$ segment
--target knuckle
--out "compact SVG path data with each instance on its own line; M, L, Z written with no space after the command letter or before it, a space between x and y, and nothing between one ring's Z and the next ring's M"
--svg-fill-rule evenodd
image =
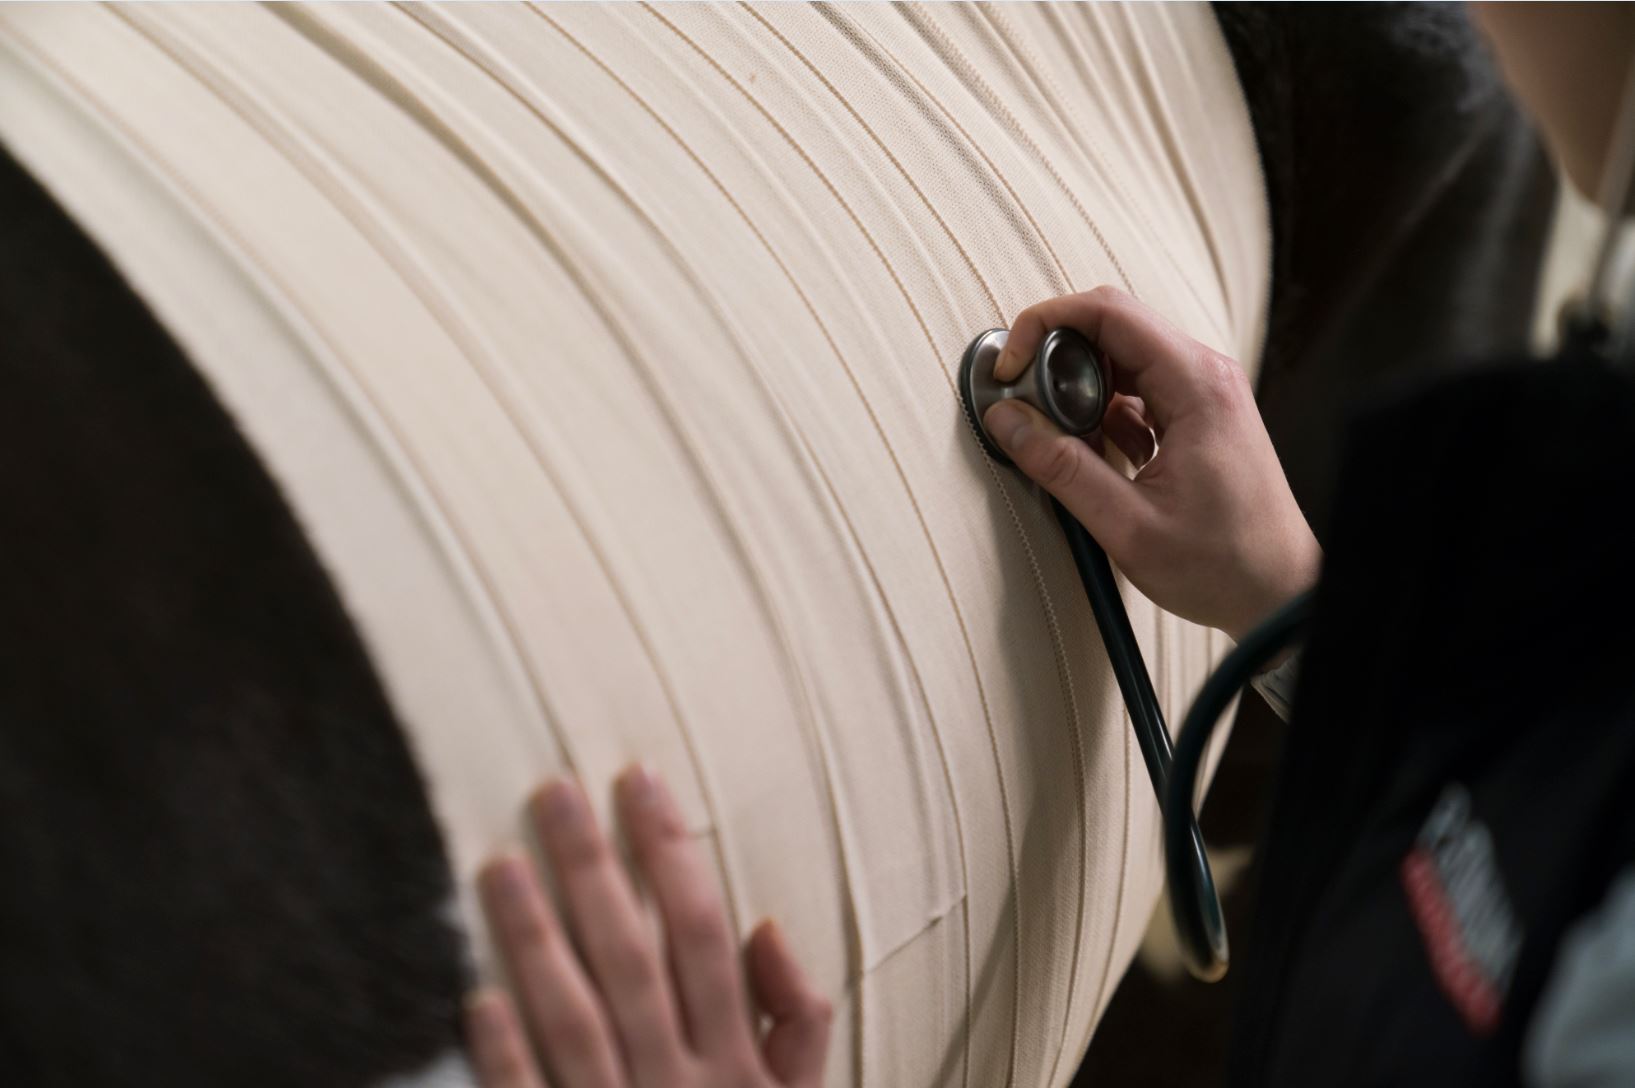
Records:
M1044 444L1037 457L1038 479L1052 490L1070 490L1078 479L1080 468L1080 455L1069 442L1056 440Z
M1201 387L1206 398L1211 405L1218 408L1232 408L1241 404L1248 391L1247 376L1235 361L1218 352L1206 348L1201 350L1197 368L1201 379Z
M1030 344L1032 338L1040 334L1044 324L1040 310L1042 304L1035 304L1018 311L1008 326L1010 341L1008 346L1011 351Z
M584 1010L575 1006L566 1006L539 1014L536 1025L540 1038L547 1042L553 1054L560 1059L583 1060L592 1056L596 1050L599 1025L595 1019Z
M677 908L673 924L674 938L694 948L717 950L726 948L729 943L727 925L720 909L710 899L698 898L683 903Z

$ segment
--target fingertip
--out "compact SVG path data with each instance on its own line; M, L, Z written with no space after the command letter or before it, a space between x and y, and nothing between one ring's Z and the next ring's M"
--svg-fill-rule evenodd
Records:
M528 806L541 833L547 840L562 836L582 836L594 829L587 798L579 785L570 778L550 779L533 793Z
M1033 481L1049 488L1064 482L1060 478L1062 465L1084 456L1096 456L1083 439L1067 435L1049 418L1025 401L1002 401L990 409L983 422L993 440L1023 474Z
M1001 348L994 362L993 377L999 381L1009 381L1008 376L1011 358L1010 339L1008 334L1005 343Z
M1001 401L990 407L984 418L984 427L998 446L1015 460L1019 455L1025 455L1028 449L1054 439L1067 437L1057 424L1027 401L1015 399Z
M1084 292L1054 297L1029 306L1017 314L1010 328L1006 343L995 366L994 378L1004 382L1014 381L1037 350L1048 329L1070 326L1096 342L1103 311L1128 304L1134 298L1115 287L1103 285Z
M526 902L533 893L536 879L532 862L521 853L504 853L493 858L484 864L478 875L478 884L492 908L511 909Z
M752 929L749 940L752 950L752 955L763 956L772 959L788 959L787 944L776 921L771 918L764 918Z
M812 995L805 974L782 929L775 921L769 918L762 921L755 927L750 936L750 977L757 1000L765 1011L776 1018L784 1018L796 1014L808 1003Z
M1001 401L988 409L983 418L983 427L995 444L1008 453L1026 440L1025 430L1031 425L1027 410L1020 404L1010 401Z
M501 991L486 987L470 992L464 1000L464 1014L468 1030L475 1037L493 1039L502 1036L511 1020L509 1000Z
M748 939L750 972L757 991L765 991L769 982L776 988L779 964L786 959L786 947L776 924L771 918L764 918L754 926Z
M775 939L770 931L773 925L771 919L762 919L752 929L746 941L746 956L752 983L756 991L762 988L760 979L765 967L765 962L769 955L769 942Z
M531 796L532 803L538 806L559 805L571 803L573 794L577 792L577 788L571 779L563 778L551 778L546 780L534 790Z
M1005 343L995 363L994 378L1001 382L1012 382L1025 367L1025 361L1031 357L1042 334L1042 325L1035 307L1029 307L1018 314L1009 328Z
M1102 433L1124 456L1132 468L1139 471L1156 455L1157 446L1156 437L1140 409L1127 398L1120 397L1114 401L1102 423Z
M1001 446L1021 473L1047 491L1112 552L1112 548L1103 534L1116 532L1120 519L1128 517L1139 500L1132 481L1081 438L1066 435L1046 421L1040 425L1028 424L1011 446Z
M1013 381L1022 369L1022 352L1011 347L1012 339L1008 337L1006 347L1002 349L994 367L993 376L996 381L1006 383Z
M512 851L506 851L493 856L483 863L478 876L479 883L487 885L496 885L508 881L514 872L529 864L527 859L519 853Z
M665 781L657 771L645 764L632 764L617 780L615 791L621 817L633 845L640 851L669 837L686 837L686 822Z
M770 1070L784 1083L799 1082L822 1073L833 1014L833 1005L808 984L778 925L768 918L755 927L751 937L752 953L751 979L760 1008L772 1019L772 1027L763 1040L763 1056Z
M627 766L619 775L615 783L615 794L623 808L638 811L652 807L659 800L659 791L663 789L663 784L657 772L644 763L636 762Z
M1134 398L1123 396L1117 396L1109 409L1109 416L1115 416L1120 419L1150 429L1144 410Z

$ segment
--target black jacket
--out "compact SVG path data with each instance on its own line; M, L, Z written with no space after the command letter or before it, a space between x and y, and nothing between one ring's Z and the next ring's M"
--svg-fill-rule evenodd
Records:
M1230 1083L1245 1086L1518 1084L1518 1053L1565 929L1599 905L1614 875L1635 857L1635 380L1600 363L1577 359L1527 363L1467 373L1371 411L1350 430L1314 627L1301 668L1286 759L1266 841L1263 887L1242 983Z

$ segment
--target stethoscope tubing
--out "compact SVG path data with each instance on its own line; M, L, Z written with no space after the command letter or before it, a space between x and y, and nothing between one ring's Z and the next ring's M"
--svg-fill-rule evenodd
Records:
M1187 966L1195 976L1210 982L1224 974L1228 962L1224 921L1208 863L1198 866L1194 854L1202 848L1193 805L1198 774L1213 731L1229 703L1264 665L1303 636L1313 611L1315 590L1298 595L1245 636L1207 679L1185 718L1177 740L1166 788L1158 789L1163 806L1166 873L1173 925Z
M1161 805L1174 787L1171 742L1164 718L1106 553L1078 520L1053 497L1050 504L1064 533L1119 686L1155 795ZM1191 786L1184 808L1163 809L1170 897L1188 970L1204 981L1216 981L1226 973L1229 957L1225 925L1201 831L1190 806ZM1180 930L1183 915L1187 930ZM1196 779L1195 766L1189 778Z
M1194 977L1211 982L1225 975L1230 958L1225 921L1201 831L1192 804L1199 762L1217 717L1254 671L1240 672L1248 653L1260 652L1255 662L1267 660L1294 635L1279 628L1277 647L1266 653L1261 631L1254 632L1207 681L1178 743L1186 758L1180 764L1107 555L1083 525L1053 496L1050 505L1063 531L1129 715L1164 823L1165 860L1171 910L1184 961ZM1031 366L1033 386L1020 377L1005 392L990 376L1005 330L994 328L971 340L961 360L959 390L965 413L987 452L1001 464L1012 464L987 433L982 422L986 408L1004 395L1019 395L1073 434L1084 433L1066 426L1050 396L1051 343L1070 334L1057 329L1044 341ZM1091 373L1098 422L1110 384L1105 356L1093 355L1098 368ZM1065 422L1083 427L1088 421L1078 416ZM1297 632L1305 617L1302 611L1292 631ZM1083 372L1084 355L1074 357Z

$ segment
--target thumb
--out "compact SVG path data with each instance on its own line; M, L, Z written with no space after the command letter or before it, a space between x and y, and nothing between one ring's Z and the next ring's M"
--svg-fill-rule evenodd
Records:
M1085 441L1065 434L1033 406L1020 401L1006 400L991 407L983 418L984 428L1022 473L1046 489L1105 547L1140 515L1142 501L1135 484L1106 462Z
M777 925L766 920L751 935L747 949L749 981L760 1009L771 1019L771 1025L762 1042L762 1058L779 1083L790 1088L805 1088L821 1084L833 1015L832 1005L811 987Z

